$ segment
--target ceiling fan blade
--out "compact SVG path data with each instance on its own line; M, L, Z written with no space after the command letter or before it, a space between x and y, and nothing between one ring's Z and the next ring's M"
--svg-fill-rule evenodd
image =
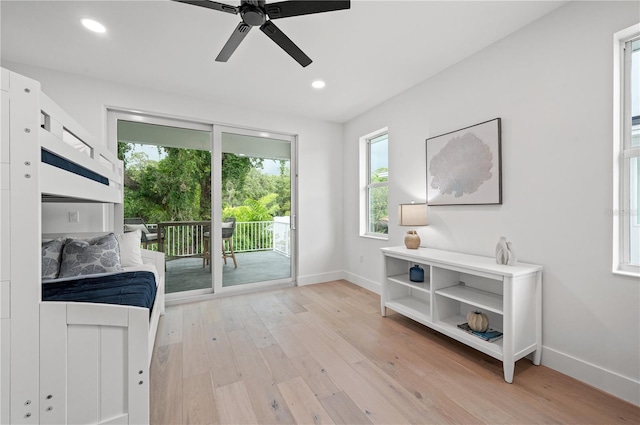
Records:
M288 38L277 26L270 21L266 21L260 28L263 32L284 50L294 59L304 67L308 66L312 61L309 57Z
M174 1L207 8L219 11L235 14L239 14L239 8L234 6L207 0L172 0Z
M242 22L236 27L236 28L219 54L215 60L219 62L226 62L231 56L234 52L238 46L249 32L252 27Z
M285 1L267 4L265 5L265 9L270 19L276 19L302 15L326 12L348 9L350 8L350 1L310 0L291 0L289 1Z

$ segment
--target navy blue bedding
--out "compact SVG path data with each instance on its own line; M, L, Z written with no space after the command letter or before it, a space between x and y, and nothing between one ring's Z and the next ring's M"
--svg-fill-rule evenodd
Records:
M66 159L44 149L41 149L41 161L56 167L95 181L108 186L109 182L108 178L103 176L84 167L74 163Z
M67 301L112 304L134 306L147 308L151 311L156 294L156 286L154 273L146 271L137 271L133 272L126 272L103 276L91 277L85 277L79 276L77 280L42 283L42 301Z

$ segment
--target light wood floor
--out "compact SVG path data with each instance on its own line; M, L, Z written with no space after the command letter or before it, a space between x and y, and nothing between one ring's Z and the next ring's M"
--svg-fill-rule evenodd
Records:
M239 424L270 423L417 424L471 423L502 424L509 423L640 424L640 409L543 366L535 367L526 359L517 362L513 385L503 382L501 363L390 311L388 318L380 317L379 296L343 280L321 284L218 299L168 308L160 323L151 370L151 424Z

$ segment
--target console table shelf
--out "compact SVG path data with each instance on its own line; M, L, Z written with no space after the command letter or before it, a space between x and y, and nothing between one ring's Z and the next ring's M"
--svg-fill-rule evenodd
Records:
M466 287L465 285L458 285L438 290L436 294L448 298L466 303L477 307L480 309L494 312L499 314L503 314L503 301L501 296L493 293L473 288Z
M428 293L430 292L430 288L429 281L425 279L425 282L415 282L411 281L408 274L404 274L400 275L388 276L389 281L415 289L421 291Z
M533 354L533 363L539 366L541 354L541 304L542 266L520 263L512 266L500 265L492 258L427 248L409 249L402 246L381 249L384 256L385 276L382 284L381 313L385 317L387 307L503 362L504 378L507 382L512 383L515 362L526 355ZM485 341L460 329L458 325L465 322L468 311L483 311L488 317L491 328L502 331L503 337L492 342ZM416 264L423 267L425 274L425 282L412 282L409 278L409 268Z

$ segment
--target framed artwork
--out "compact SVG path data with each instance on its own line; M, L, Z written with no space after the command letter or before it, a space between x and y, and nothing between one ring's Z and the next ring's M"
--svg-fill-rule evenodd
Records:
M485 122L427 139L426 143L427 169L427 205L469 205L502 204L501 187L501 119L497 118Z

